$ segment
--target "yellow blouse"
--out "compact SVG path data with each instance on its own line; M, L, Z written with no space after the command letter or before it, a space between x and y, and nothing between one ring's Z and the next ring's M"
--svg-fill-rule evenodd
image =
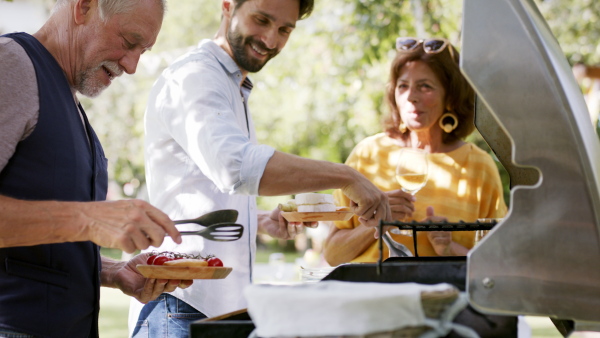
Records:
M468 143L451 152L428 154L429 163L428 170L428 182L416 195L415 209L413 220L422 221L426 216L426 206L433 206L435 215L446 217L451 223L461 220L469 222L475 221L479 218L503 218L507 211L503 196L503 190L498 170L491 156L473 144ZM358 144L347 159L346 164L356 169L383 191L401 189L395 177L395 171L400 145L393 139L381 133L367 138ZM418 256L437 256L427 237L427 232L417 232ZM474 244L474 231L453 231L452 240L470 249ZM373 262L380 258L377 241L351 262ZM405 245L414 253L413 237L399 235L391 235L395 240ZM348 221L334 223L340 229L352 229L360 224L356 216ZM339 205L349 206L349 199L338 190L333 193ZM388 254L387 246L384 250L384 258ZM336 250L332 246L327 250Z

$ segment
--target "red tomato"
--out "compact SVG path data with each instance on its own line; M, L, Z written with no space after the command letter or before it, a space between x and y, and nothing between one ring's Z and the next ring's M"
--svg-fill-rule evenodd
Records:
M162 265L167 261L173 260L171 258L164 256L160 256L156 258L155 258L153 262L153 265Z
M218 258L216 257L212 257L207 260L208 264L208 266L213 266L222 267L223 265L222 261Z
M154 261L157 257L157 255L155 254L150 256L149 256L147 260L147 264L150 265L152 265Z

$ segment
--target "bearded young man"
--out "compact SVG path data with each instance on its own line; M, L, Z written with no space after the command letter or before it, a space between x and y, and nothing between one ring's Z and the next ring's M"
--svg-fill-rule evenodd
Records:
M214 254L234 270L226 279L197 281L189 288L160 296L157 300L143 306L132 299L129 323L133 337L188 337L190 323L201 318L216 316L247 307L241 291L251 283L257 231L279 238L291 239L306 226L301 223L287 223L277 209L270 212L257 210L256 196L284 195L340 188L354 202L352 209L367 226L375 227L381 219L391 219L387 196L356 171L342 164L307 159L276 151L272 147L258 144L252 119L247 103L253 86L247 73L260 71L267 62L282 50L296 26L297 21L308 16L313 8L313 0L222 0L222 22L213 40L202 40L196 49L181 57L165 70L152 89L145 119L146 137L146 174L150 201L174 218L189 218L218 209L235 209L240 213L237 222L245 226L244 236L238 241L226 243L205 241L199 236L187 237L180 246L168 240L158 249L196 254ZM180 226L180 230L197 228Z
M145 279L134 267L145 260L145 255L136 256L130 262L119 262L100 256L99 246L121 249L128 252L160 245L167 233L180 243L180 235L167 215L142 200L106 202L107 180L106 160L101 146L76 95L96 96L122 73L134 74L141 54L155 43L164 16L165 0L59 0L47 22L36 34L16 33L0 35L0 180L0 337L97 337L100 286L115 287L145 303L163 293L174 290L181 281ZM185 287L191 282L185 280L180 286Z

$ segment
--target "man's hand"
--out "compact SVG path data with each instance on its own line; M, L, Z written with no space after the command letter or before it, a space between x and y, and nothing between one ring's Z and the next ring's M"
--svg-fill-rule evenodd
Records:
M168 216L148 203L141 200L120 200L122 201L81 203L80 221L85 225L80 234L81 240L89 240L103 247L117 248L129 253L147 248L151 246L160 247L167 233L176 243L181 243L181 236Z
M287 222L283 217L279 208L276 208L269 213L262 213L259 217L259 227L261 231L275 238L286 239L293 239L299 234L305 231L305 227L315 228L318 226L318 222Z
M259 188L259 196L272 196L320 191L327 189L340 189L350 200L350 210L358 216L361 223L369 227L374 227L378 225L380 220L392 221L391 214L387 196L363 175L349 166L342 164L308 159L276 151L269 160L261 178Z
M193 281L191 280L148 279L142 276L136 268L136 264L145 264L149 254L144 253L136 256L127 262L121 262L111 261L103 257L102 282L102 286L114 287L119 289L125 294L134 297L143 304L147 303L155 299L163 293L172 292L178 287L184 289L192 285Z
M380 220L391 221L392 217L389 203L388 196L362 175L356 171L356 180L346 187L342 188L342 192L351 200L350 205L351 210L359 217L359 221L364 225L368 227L376 227Z
M416 199L414 196L399 189L385 192L387 194L389 202L393 220L397 220L401 221L406 219L412 217L414 210L414 202ZM393 229L398 229L393 226L384 226L383 231L386 232ZM375 238L379 238L379 228L375 226Z

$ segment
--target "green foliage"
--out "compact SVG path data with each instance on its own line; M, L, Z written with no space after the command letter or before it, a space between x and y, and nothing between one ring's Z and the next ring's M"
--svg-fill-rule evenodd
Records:
M299 22L285 49L260 72L249 76L256 85L250 100L250 110L255 121L259 142L271 145L282 151L306 157L343 163L355 144L367 136L381 131L381 120L389 111L384 103L383 92L387 81L389 64L394 54L395 39L399 36L446 37L460 49L462 0L329 0L318 1L312 16ZM98 99L90 100L84 99L84 105L104 145L109 162L110 176L122 186L135 181L135 187L142 186L144 181L143 144L143 116L149 90L161 71L176 58L204 38L211 38L218 28L220 20L220 0L178 0L169 2L169 8L158 40L152 51L142 56L136 76L122 76ZM571 62L582 61L597 63L600 56L595 42L600 38L600 27L597 23L600 11L600 2L592 0L535 0ZM259 200L260 206L270 208L288 197ZM470 140L485 147L485 143L476 132ZM580 15L566 16L562 15L567 9Z
M102 247L100 250L101 255L105 257L111 258L116 260L120 260L122 259L123 251L122 251L118 249L108 248Z
M373 63L388 57L395 46L395 39L400 36L421 37L427 37L434 36L447 38L456 43L460 32L462 1L455 0L425 0L421 1L411 0L361 0L359 1L352 1L344 20L347 29L353 33L349 38L353 41L353 45L358 48L366 47L362 61L368 63Z
M149 92L152 85L163 69L188 49L194 46L202 39L212 37L218 28L220 20L219 2L212 0L179 0L169 3L161 32L154 47L140 58L135 76L124 75L120 77L97 98L91 99L83 97L81 99L92 124L105 149L105 153L109 161L109 175L121 188L127 185L133 190L119 193L129 196L136 196L138 188L142 187L145 181L144 162L144 141L143 118Z
M353 33L348 31L342 15L345 8L340 9L336 2L320 2L314 14L304 21L300 22L283 52L259 73L250 75L258 86L250 102L259 133L259 141L276 146L280 150L308 157L343 162L356 142L379 129L380 102L374 102L373 97L380 97L386 81L386 71L381 62L364 68L361 59L364 55L360 44L345 41L352 38Z
M592 65L600 63L600 46L598 42L600 38L600 2L596 0L537 0L535 1L564 52L571 64L580 62Z
M153 51L162 52L171 52L197 45L201 39L211 38L219 27L221 14L220 7L221 1L211 0L177 0L173 1L168 1L168 6L166 16L160 33Z

